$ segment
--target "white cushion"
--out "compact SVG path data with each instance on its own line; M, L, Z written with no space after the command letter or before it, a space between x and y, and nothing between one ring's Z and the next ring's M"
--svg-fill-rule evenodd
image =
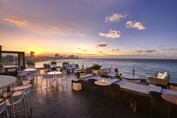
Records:
M168 75L167 71L166 73L165 71L164 73L161 77L160 79L165 79Z
M157 76L157 78L161 79L161 78L164 74L160 72L159 72Z

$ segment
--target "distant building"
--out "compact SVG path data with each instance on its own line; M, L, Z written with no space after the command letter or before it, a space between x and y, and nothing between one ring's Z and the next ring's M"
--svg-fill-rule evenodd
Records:
M75 58L75 56L74 55L70 55L69 58Z
M35 52L31 51L30 53L30 57L34 59L35 57Z
M8 64L13 64L15 61L15 59L13 55L6 55L6 59Z
M59 59L60 58L59 54L55 54L55 59Z

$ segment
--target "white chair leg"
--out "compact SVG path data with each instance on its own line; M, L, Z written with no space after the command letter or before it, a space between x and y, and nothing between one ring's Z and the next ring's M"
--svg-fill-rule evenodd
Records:
M7 107L7 105L5 109L6 115L6 117L9 118L9 113Z
M41 84L41 88L43 83L43 79L42 77Z
M30 96L27 92L26 96L27 98L27 106L28 114L31 115L31 105Z
M28 118L27 110L26 103L26 101L24 97L23 100L23 104L26 117L27 118Z
M15 105L12 105L12 109L13 117L15 118L16 116L15 109Z

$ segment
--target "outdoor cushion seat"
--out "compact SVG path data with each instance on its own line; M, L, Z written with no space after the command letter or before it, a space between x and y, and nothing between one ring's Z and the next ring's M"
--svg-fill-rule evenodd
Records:
M154 77L148 77L149 84L159 85L163 86L167 86L169 81L170 75L166 72L160 72L158 71L156 72Z
M99 75L102 77L108 77L112 78L116 77L117 73L117 71L116 73L114 68L104 68L99 71Z

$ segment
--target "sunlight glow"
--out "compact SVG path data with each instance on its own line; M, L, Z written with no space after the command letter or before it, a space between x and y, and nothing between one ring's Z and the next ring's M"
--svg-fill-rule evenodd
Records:
M38 55L44 54L44 50L40 48L34 47L32 47L26 50L27 53L30 53L31 51L35 52L35 56L40 56Z

